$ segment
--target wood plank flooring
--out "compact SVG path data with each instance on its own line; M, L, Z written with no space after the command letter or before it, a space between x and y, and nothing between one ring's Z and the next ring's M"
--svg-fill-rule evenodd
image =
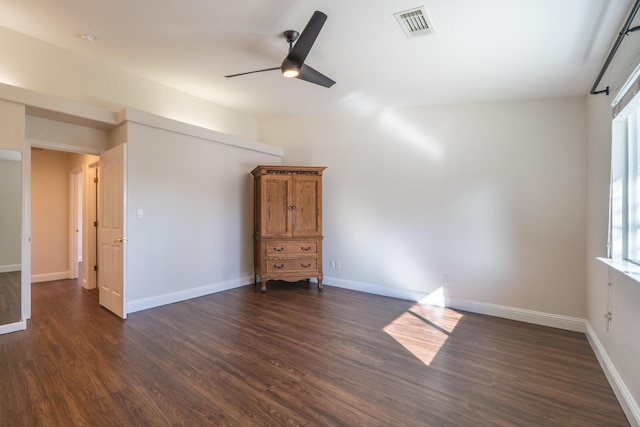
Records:
M629 425L583 334L575 333L360 293L327 286L322 293L304 284L271 283L265 295L250 286L132 314L125 322L98 306L97 292L84 290L74 281L59 281L33 285L32 317L26 331L0 336L0 425L13 426L477 426L625 426Z

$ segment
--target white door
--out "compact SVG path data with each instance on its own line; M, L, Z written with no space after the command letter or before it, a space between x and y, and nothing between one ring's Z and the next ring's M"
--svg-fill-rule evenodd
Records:
M125 265L126 236L125 217L125 192L126 156L125 143L103 153L100 157L100 173L98 197L98 241L98 274L99 300L100 304L122 318L126 318Z

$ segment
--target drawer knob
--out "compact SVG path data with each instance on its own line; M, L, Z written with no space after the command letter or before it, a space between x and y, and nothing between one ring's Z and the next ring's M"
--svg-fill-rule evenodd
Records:
M273 250L276 252L280 252L284 251L284 248L282 247L276 248L278 247L274 247Z
M272 266L276 269L282 269L284 266L284 264L275 264Z
M301 247L300 249L303 251L310 251L312 248L309 246L305 247Z
M310 267L311 265L311 263L306 263L308 264L301 264L301 267L306 268Z

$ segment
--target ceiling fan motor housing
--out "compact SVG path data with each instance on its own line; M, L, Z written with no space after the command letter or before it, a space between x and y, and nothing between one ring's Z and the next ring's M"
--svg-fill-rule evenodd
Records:
M300 34L298 31L294 30L287 30L283 32L283 35L287 41L290 45L290 49L291 48L291 44L297 40Z

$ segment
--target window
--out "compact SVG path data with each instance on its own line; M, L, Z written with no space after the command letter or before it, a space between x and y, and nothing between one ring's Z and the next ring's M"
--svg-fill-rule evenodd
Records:
M612 124L612 146L609 227L608 258L624 260L640 264L640 95L636 95L640 88L640 80L639 73L635 72L631 84L624 85L627 90L620 90L622 95L614 100L614 118Z

